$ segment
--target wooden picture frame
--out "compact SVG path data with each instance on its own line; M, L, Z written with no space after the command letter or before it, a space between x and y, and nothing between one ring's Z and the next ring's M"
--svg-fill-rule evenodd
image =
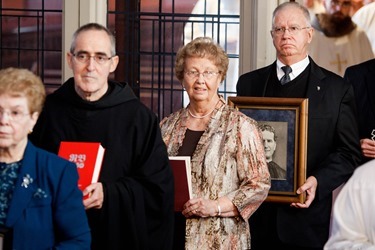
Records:
M296 193L297 189L306 181L307 145L308 109L308 99L302 98L286 98L264 97L231 97L228 97L228 105L233 107L258 122L259 126L263 124L267 124L274 128L274 131L277 137L276 141L277 145L272 157L273 161L279 162L280 167L284 169L285 177L271 178L271 187L266 201L270 202L291 203L297 202L304 203L305 199L305 193L301 194Z
M3 227L5 226L0 226L0 250L11 250L13 249L12 244L13 246L13 231L11 228Z

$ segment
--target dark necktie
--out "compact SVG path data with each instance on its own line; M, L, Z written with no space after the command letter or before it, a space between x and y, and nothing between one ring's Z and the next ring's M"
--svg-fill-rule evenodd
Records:
M290 81L291 81L289 74L292 72L292 68L289 66L287 65L280 68L285 72L283 73L285 73L283 77L280 80L281 84L283 85L289 82Z

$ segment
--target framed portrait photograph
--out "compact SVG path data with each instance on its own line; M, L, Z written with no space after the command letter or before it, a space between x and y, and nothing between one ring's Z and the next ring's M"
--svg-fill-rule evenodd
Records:
M257 121L259 128L262 133L266 158L271 177L271 187L266 201L271 202L291 203L296 202L304 203L305 199L305 194L297 194L296 191L306 180L307 147L308 107L308 99L302 98L285 98L263 97L228 97L228 105L235 108L249 117Z

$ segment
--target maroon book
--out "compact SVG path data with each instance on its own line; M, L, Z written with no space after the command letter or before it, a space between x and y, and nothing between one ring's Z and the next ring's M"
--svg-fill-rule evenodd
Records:
M174 194L175 199L174 204L175 211L183 211L183 205L192 197L191 184L191 176L190 157L186 156L173 156L169 157L171 167L172 167L174 178L174 188L175 196Z

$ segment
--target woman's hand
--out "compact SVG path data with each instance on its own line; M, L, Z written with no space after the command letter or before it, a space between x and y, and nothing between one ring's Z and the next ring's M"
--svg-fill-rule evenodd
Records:
M239 215L239 212L237 208L227 196L223 196L216 200L212 200L200 198L196 198L190 200L184 204L184 209L181 213L187 218L196 216L197 217L213 217L217 216L224 217L234 217Z
M196 199L191 199L187 202L184 205L182 213L186 218L197 216L200 217L212 217L217 215L218 213L217 206L217 202L214 200L205 199L201 198L194 198Z

